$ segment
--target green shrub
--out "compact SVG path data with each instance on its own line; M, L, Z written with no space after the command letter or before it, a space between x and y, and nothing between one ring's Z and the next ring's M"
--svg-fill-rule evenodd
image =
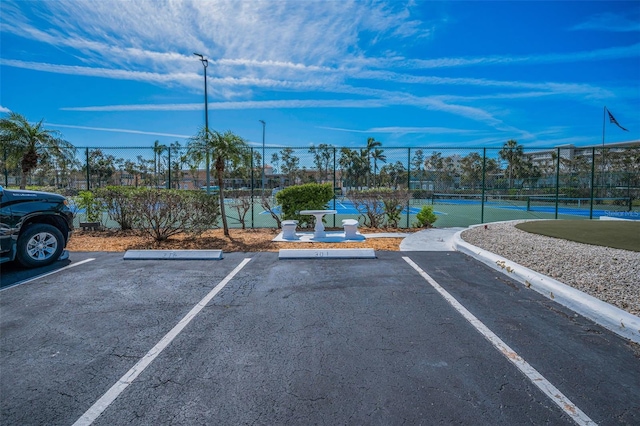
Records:
M101 222L102 214L104 210L104 206L99 198L95 197L92 191L83 190L79 192L77 197L75 197L75 202L76 206L80 209L85 209L85 220L88 222Z
M328 203L333 197L333 188L331 184L325 184L310 183L306 184L287 187L276 194L276 200L282 209L282 216L284 220L298 220L301 227L314 225L314 216L300 215L299 212L303 210L312 210L325 209Z
M99 199L106 208L109 218L119 224L121 230L128 230L133 228L133 223L136 213L135 206L133 202L133 194L141 189L125 186L109 186L96 189L95 196Z
M187 233L196 236L209 229L217 227L220 212L217 195L210 195L200 191L195 191L141 188L133 192L131 201L135 212L133 219L133 225L137 228L148 234L157 241L163 241L174 235L181 233Z
M433 211L433 206L423 205L420 211L416 214L417 223L414 224L414 226L419 227L423 227L430 228L437 219L437 217Z

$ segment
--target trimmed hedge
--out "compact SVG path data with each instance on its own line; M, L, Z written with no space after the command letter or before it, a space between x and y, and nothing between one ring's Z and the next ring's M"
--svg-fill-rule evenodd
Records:
M298 220L301 227L314 225L315 217L306 215L300 215L299 212L303 210L311 210L326 209L329 202L333 197L333 186L329 183L325 184L309 183L305 184L287 187L276 194L276 201L281 205L282 211L282 216L284 220Z

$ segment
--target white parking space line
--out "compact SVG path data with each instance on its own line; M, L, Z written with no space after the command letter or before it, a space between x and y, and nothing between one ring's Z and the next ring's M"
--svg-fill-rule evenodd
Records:
M423 278L479 332L499 351L539 388L545 394L579 425L596 425L596 423L592 420L534 368L514 351L503 341L471 313L432 278L407 256L402 258L419 273Z
M252 258L246 258L217 285L184 317L142 358L126 373L97 401L75 422L73 426L87 426L92 424L108 407L156 358L180 333L195 317L230 281Z
M0 289L0 293L1 292L20 285L29 283L42 278L64 271L91 261L95 260L95 258L89 258L84 260L64 267L32 278L22 281L13 284L6 287Z

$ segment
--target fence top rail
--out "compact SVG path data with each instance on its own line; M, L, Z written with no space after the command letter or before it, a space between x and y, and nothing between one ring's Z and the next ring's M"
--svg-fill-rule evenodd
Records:
M503 150L504 146L486 146L482 147L474 146L441 146L436 145L432 146L417 146L413 147L403 146L384 146L380 149L387 150L456 150L472 151L493 150ZM281 146L270 146L265 148L270 151L283 149L306 150L313 148L318 149L326 148L340 150L344 148L352 150L362 149L366 149L366 146L336 146L330 145L323 147L309 145L307 146ZM575 149L580 150L589 149L602 150L603 146L577 146L547 147L541 146L531 147L521 146L525 151L542 151ZM147 146L76 146L75 148L79 150L85 150L102 149L109 150L113 149L126 150L155 149L152 144ZM610 149L631 148L640 149L640 143L636 142L631 142L627 144L605 144L604 149ZM254 149L262 149L261 145L249 146L249 148ZM187 144L178 148L181 149L188 149Z

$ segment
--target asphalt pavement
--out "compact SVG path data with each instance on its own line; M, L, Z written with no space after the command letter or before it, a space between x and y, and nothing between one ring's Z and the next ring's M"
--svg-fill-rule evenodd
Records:
M123 253L74 253L58 272L26 282L24 271L1 267L3 286L23 283L0 291L0 423L9 425L74 424L194 425L198 424L520 424L640 424L640 348L634 344L464 254L455 251L377 252L377 259L278 260L278 253L225 253L222 261L158 260L123 261ZM524 361L569 401L569 410L550 397L513 362ZM412 264L425 273L478 321L468 321ZM513 350L505 355L477 328L479 322ZM573 415L578 409L588 420Z

